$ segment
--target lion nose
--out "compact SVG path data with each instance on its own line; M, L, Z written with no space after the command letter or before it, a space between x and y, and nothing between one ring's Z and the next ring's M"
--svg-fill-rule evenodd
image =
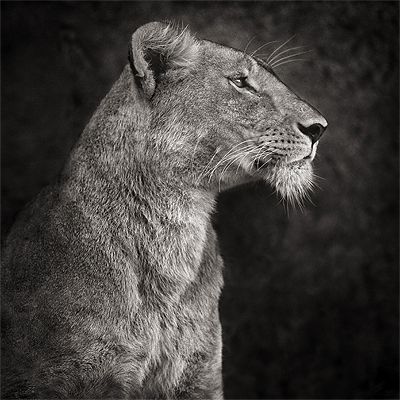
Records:
M297 123L298 128L302 133L310 138L313 144L319 140L325 130L327 126L327 123L324 119L323 124L318 122L313 122L306 124Z

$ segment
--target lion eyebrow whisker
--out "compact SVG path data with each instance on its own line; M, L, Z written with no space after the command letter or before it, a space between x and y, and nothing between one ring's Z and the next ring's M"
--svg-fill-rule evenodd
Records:
M275 54L283 47L293 39L296 35L294 35L291 37L282 44L275 49L270 55L266 61L267 63L268 64L270 60L274 55Z
M252 57L259 51L263 48L271 44L279 42L278 40L274 40L269 42L268 42L264 44L259 47L249 55Z
M273 68L276 68L282 65L293 62L300 61L307 61L307 59L301 58L297 58L299 59L295 59L287 60L274 66Z
M274 62L270 63L271 67L273 67L280 64L282 61L296 57L302 55L312 52L314 50L309 50L307 51L299 52L294 54L288 55L279 59Z
M286 53L290 52L291 51L297 50L308 47L306 46L295 46L282 51L278 53L269 60L269 62L270 64L276 61L281 56Z
M247 43L243 51L243 53L247 54L246 53L249 46L256 37L255 34L254 37L253 35Z

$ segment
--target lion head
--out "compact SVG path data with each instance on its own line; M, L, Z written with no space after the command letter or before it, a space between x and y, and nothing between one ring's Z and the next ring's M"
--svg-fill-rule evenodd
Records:
M148 106L151 120L146 140L152 148L162 150L165 158L172 158L176 164L181 166L182 179L191 179L193 184L212 190L222 189L254 179L262 179L272 184L283 197L290 200L301 199L313 185L313 171L312 164L320 138L328 123L318 111L291 91L279 78L267 62L244 52L209 41L196 39L187 29L180 30L170 25L156 22L144 25L133 34L130 57L131 67L139 90Z

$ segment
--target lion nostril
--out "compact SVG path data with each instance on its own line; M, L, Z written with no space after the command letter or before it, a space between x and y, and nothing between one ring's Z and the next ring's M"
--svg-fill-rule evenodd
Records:
M326 128L327 127L325 127L318 123L314 123L308 126L305 126L299 123L297 123L298 129L304 134L310 138L312 142L313 143L317 142L322 135Z

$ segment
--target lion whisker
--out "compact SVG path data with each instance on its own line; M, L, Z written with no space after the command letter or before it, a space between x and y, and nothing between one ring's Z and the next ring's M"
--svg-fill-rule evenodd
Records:
M261 153L263 153L263 149L259 147L257 148L256 148L249 153L255 153L253 157L250 161L251 164L255 164L254 163L258 158Z
M244 149L250 148L252 146L248 145L243 148L239 149L236 149L235 151L228 153L226 153L216 165L212 168L211 167L210 179L212 175L217 169L220 166L224 164L222 163L229 162L230 159L237 154L239 154L244 151Z
M232 163L243 154L245 155L248 153L246 153L248 150L249 154L252 150L253 146L246 146L245 148L241 149L239 149L230 155L228 162L228 163L223 169L221 173L224 173L226 170ZM233 162L231 161L233 160ZM232 162L229 162L230 161Z
M200 173L196 182L197 182L198 185L203 176L206 176L207 172L208 169L214 159L218 153L219 151L218 147L214 152L212 156L208 162L205 166Z
M272 155L271 157L267 158L269 157L266 158L264 163L256 169L259 170L261 169L272 160ZM272 152L271 155L273 154Z
M236 176L238 173L238 171L241 166L242 162L248 154L247 153L245 154L241 157L238 165L236 169L235 174Z
M196 154L197 148L200 142L204 137L206 135L201 135L197 141L195 145L194 149L192 153L192 157L191 160L192 158L191 167L193 171L194 165L194 159Z
M218 168L221 165L225 162L229 162L230 158L235 154L240 153L244 151L244 149L251 148L252 146L250 145L248 145L243 148L232 151L235 148L233 148L220 159L219 161L212 169L209 173L207 171L207 173L209 176L208 182L210 182L213 174ZM251 140L249 140L239 143L242 144ZM233 147L236 147L236 149L238 145L237 145Z
M219 152L219 149L217 148L214 153L211 159L210 160L203 169L199 176L197 181L200 182L200 181L203 177L208 175L209 171L209 168L211 171L210 165L215 157ZM241 142L232 148L225 154L224 154L219 162L219 163L223 162L224 158L225 157L236 147L246 142L250 141L251 140L247 140Z
M261 155L266 155L266 160L263 164L262 166L263 166L269 162L273 153L269 150L269 146L264 146L269 143L267 142L268 143L263 143L259 148L252 162L253 163L257 161ZM261 166L260 166L256 168L256 171L259 171L261 168Z
M222 178L229 166L233 164L240 158L242 158L252 151L250 148L247 154L245 151L244 153L240 153L236 155L232 158L232 154L231 157L231 159L223 169L221 172L218 183L219 192L220 190L220 186Z

